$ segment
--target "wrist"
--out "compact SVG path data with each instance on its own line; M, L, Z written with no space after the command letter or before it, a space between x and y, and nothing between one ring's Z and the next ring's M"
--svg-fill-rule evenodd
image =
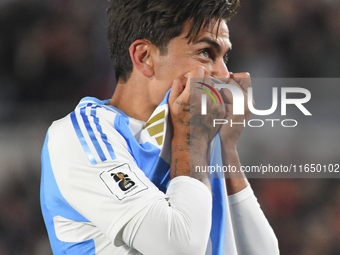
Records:
M226 134L220 130L221 144L223 147L227 148L231 148L236 147L238 141L240 137L240 133L236 132L237 131L231 132L230 132L227 134Z
M205 158L207 157L208 148L208 144L203 138L202 140L196 139L191 139L190 144L190 152L192 157L195 157L196 155L200 155Z
M231 141L222 141L221 139L221 144L222 154L232 155L236 155L238 154L237 151L237 142Z
M180 148L193 154L200 154L205 155L207 154L208 146L208 142L205 141L205 139L199 139L190 137L190 133L186 135L177 135L172 138L171 147L179 149Z
M182 147L187 149L188 151L190 148L190 133L174 133L174 134L171 141L171 145L173 148L176 147Z

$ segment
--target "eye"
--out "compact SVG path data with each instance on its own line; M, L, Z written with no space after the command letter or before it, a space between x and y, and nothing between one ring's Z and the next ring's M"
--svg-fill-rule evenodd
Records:
M199 54L204 57L207 58L211 58L210 54L210 50L208 49L204 49L200 51Z
M222 58L224 59L224 63L227 64L229 59L229 57L228 53Z

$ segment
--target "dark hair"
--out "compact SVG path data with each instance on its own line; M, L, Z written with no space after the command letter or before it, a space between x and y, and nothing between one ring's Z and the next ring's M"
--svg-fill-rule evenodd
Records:
M206 27L211 21L216 22L223 20L228 20L236 11L239 5L239 0L112 0L111 7L108 9L109 21L107 29L107 36L110 52L110 56L113 62L115 68L117 81L122 78L123 83L127 81L133 69L133 65L129 53L129 48L132 43L139 39L144 39L148 40L160 49L161 54L166 54L169 41L182 33L183 28L185 21L192 21L191 27L187 35L188 43L194 41L202 27Z

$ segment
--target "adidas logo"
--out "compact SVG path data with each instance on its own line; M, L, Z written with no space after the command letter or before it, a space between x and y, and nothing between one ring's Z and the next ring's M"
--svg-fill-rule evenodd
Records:
M163 145L164 136L165 124L165 110L163 110L163 111L157 114L150 119L149 120L144 128L145 130L146 128L148 132L151 137L155 138L159 146Z

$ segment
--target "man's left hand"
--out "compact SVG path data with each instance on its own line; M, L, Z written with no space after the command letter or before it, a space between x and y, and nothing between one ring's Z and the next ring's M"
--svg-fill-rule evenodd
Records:
M238 140L243 130L245 125L242 123L246 123L250 115L250 111L248 105L248 88L251 87L251 81L249 73L234 73L236 74L231 74L227 84L233 85L237 87L242 90L244 98L245 105L244 106L244 111L245 109L244 115L233 115L233 97L231 91L227 89L222 89L220 92L224 101L226 109L226 114L227 124L222 125L219 132L221 140L223 146L236 146ZM232 121L233 125L230 125ZM233 124L237 122L239 124Z

